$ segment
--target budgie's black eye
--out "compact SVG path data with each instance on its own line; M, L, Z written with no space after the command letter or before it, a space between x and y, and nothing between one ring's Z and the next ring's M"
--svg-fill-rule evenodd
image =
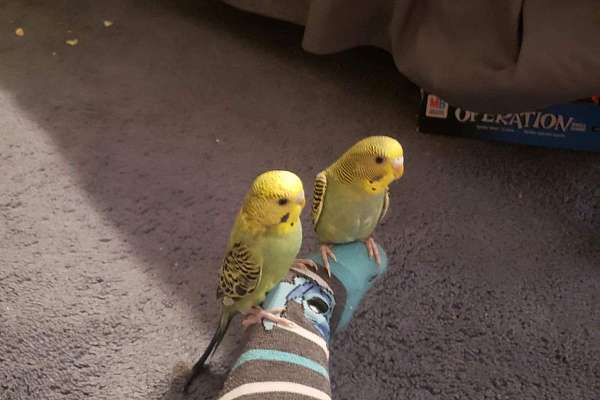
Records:
M375 159L376 163L380 164L383 163L384 159L383 157L379 156L378 155Z
M288 203L288 199L286 198L282 198L278 200L278 204L282 206L287 204Z

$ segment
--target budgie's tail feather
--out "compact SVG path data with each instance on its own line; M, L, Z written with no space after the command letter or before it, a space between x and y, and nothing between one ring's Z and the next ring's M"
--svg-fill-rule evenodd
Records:
M216 350L221 342L226 332L233 317L232 313L223 312L221 316L219 324L208 346L200 358L193 366L191 374L184 387L184 392L187 392L189 387L195 378L199 375L207 361Z

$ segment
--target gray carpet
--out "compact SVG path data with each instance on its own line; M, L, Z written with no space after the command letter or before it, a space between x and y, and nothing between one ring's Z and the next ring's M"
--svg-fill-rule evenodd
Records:
M338 399L597 399L600 392L600 157L596 155L513 146L415 133L417 90L399 75L387 53L364 48L321 58L300 50L301 28L239 12L215 1L16 1L0 3L0 307L0 399L179 399L179 376L207 344L216 318L214 294L216 271L234 214L251 178L267 168L296 170L309 187L316 172L364 134L386 133L398 137L406 148L406 176L393 187L391 214L377 235L391 257L389 276L373 290L347 332L336 338L333 348L334 397ZM230 334L193 398L210 399L218 391L238 336ZM314 235L307 229L305 248L314 247ZM64 39L79 38L78 46L66 46ZM23 38L13 35L18 25L26 30ZM104 18L115 23L104 28Z

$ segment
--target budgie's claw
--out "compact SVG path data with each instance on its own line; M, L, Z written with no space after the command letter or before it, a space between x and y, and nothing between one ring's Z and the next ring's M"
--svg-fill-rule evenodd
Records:
M264 318L280 325L289 326L293 325L293 322L276 314L280 314L281 312L285 311L285 307L271 309L267 311L257 306L255 306L245 313L245 317L242 321L242 326L246 329L252 325L261 323Z
M381 264L381 259L378 245L376 243L372 237L370 237L364 241L365 245L366 245L369 257L370 258L374 258L377 265L380 266Z
M320 247L321 255L323 262L323 267L324 269L327 273L330 278L331 276L331 272L328 258L330 257L335 261L337 262L337 258L332 250L328 245L322 244Z
M296 259L294 262L293 266L297 268L306 269L307 269L311 268L318 272L318 264L314 261L311 259Z

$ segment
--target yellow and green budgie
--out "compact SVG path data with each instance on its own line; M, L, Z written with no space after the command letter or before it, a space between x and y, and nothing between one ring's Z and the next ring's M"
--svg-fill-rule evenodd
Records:
M290 171L268 171L258 176L251 185L234 223L220 271L217 290L217 297L220 301L222 309L218 327L208 347L193 367L192 372L185 386L185 391L198 374L207 360L214 352L222 340L233 317L240 312L247 316L242 323L246 326L257 323L264 318L283 324L288 323L284 318L264 310L259 307L268 292L286 276L300 249L302 240L302 230L300 216L305 204L303 185L299 177Z
M316 176L314 186L312 210L312 219L314 228L320 243L320 251L323 261L323 267L330 276L329 257L336 260L330 245L346 243L360 240L365 242L369 256L380 263L379 250L372 236L373 232L386 213L390 203L388 186L404 174L404 157L402 145L393 138L385 136L373 136L362 139L351 147L335 162ZM314 263L298 260L308 266L314 267Z

